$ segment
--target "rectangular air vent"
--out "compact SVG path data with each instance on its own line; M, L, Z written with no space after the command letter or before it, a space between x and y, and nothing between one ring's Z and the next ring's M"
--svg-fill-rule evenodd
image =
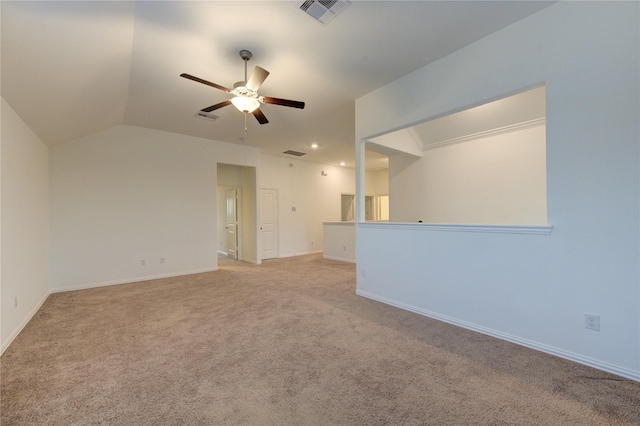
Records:
M305 0L298 8L316 21L324 25L332 19L339 13L343 11L347 6L351 4L351 0Z
M198 111L195 116L197 118L206 119L204 120L214 121L220 117L215 115L214 114L202 112L203 111Z
M301 156L306 155L306 153L291 150L287 150L282 153L292 155L300 157Z

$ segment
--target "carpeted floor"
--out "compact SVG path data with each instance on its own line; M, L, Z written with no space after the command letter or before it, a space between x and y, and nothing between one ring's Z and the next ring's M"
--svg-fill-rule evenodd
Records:
M319 255L265 261L262 266L222 260L220 270L216 272L51 295L33 319L2 356L1 425L489 425L640 425L640 384L629 380L355 296L355 265L322 259Z

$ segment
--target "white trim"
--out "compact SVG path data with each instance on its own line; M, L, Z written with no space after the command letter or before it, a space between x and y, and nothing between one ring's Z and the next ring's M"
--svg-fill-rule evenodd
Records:
M306 255L315 254L319 254L324 252L322 250L318 250L316 251L312 251L295 253L291 254L280 255L278 258L284 258L301 256Z
M323 225L338 226L354 226L356 222L352 221L336 221L334 222L323 222Z
M467 322L400 302L365 291L360 290L356 290L357 295L431 318L490 336L549 354L610 373L635 381L640 382L640 371L631 370L604 362L560 349L533 341Z
M46 293L42 299L36 305L23 320L12 332L4 342L3 341L0 350L0 355L2 355L5 351L11 344L16 337L21 333L23 329L31 320L39 310L47 299L50 293Z
M436 231L459 232L507 233L510 234L525 234L548 235L552 232L553 226L549 225L545 226L504 225L466 224L444 224L422 223L374 222L358 222L359 228L382 229L389 229L417 231Z
M238 259L241 261L253 264L262 264L256 260L258 259L242 258L244 259Z
M530 120L523 122L509 125L486 131L479 132L438 142L423 144L423 150L428 150L441 147L475 140L486 137L493 136L543 125L546 123L546 117Z
M339 261L350 263L356 263L355 259L348 258L344 258L333 256L329 256L323 255L324 260L325 259Z
M139 277L124 279L92 283L78 285L52 289L50 291L51 294L56 293L80 290L116 285L127 284L152 280L158 279L175 277L195 274L209 272L213 272L218 270L217 266L216 268L207 268L189 271L185 271L176 273L170 273Z

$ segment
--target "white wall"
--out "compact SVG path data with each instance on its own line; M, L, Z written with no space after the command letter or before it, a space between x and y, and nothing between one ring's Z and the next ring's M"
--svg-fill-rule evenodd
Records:
M323 249L323 257L327 259L338 260L353 263L355 262L355 245L356 241L355 234L355 222L343 222L324 222L323 227L324 242Z
M367 172L367 184L366 195L380 196L381 195L389 195L389 169L386 169L373 172Z
M258 235L259 224L258 201L259 191L257 190L258 180L256 167L242 167L240 171L240 175L242 187L242 201L241 220L243 225L241 237L242 245L242 260L253 263L261 263L261 259L259 251L260 243Z
M217 251L220 247L217 164L221 163L223 186L242 186L242 260L258 263L258 208L255 182L259 179L261 186L280 189L280 256L289 256L322 251L322 221L340 220L340 193L354 193L354 170L259 154L252 148L125 125L57 146L51 150L51 290L59 291L217 269ZM248 167L237 168L233 178L225 178L226 164L245 166L244 149L248 149ZM320 176L323 169L329 176Z
M58 291L141 280L217 269L216 183L216 163L245 164L245 149L249 166L256 166L259 160L257 150L227 143L123 125L57 146L50 150L51 234L51 291Z
M280 257L320 252L324 249L323 222L341 221L341 194L355 194L355 169L319 164L292 158L285 158L261 153L260 160L260 187L278 189ZM382 195L388 193L388 170L374 172L366 172L367 195ZM322 170L328 175L321 175ZM296 211L291 211L294 206Z
M561 2L356 100L356 132L357 140L463 109L546 83L547 107L547 194L549 223L554 227L550 235L490 232L464 232L464 227L445 229L407 225L358 224L357 235L357 293L639 380L640 374L639 171L640 110L639 3ZM585 313L600 315L602 329L598 332L584 329ZM391 245L404 250L380 250Z
M461 142L439 146L426 150L421 159L400 154L390 157L390 220L396 222L454 223L459 224L547 225L545 124L543 123L494 134L484 135Z
M307 253L321 252L323 247L323 222L341 220L341 193L355 193L355 174L353 169L317 164L293 158L285 158L261 154L260 187L278 189L280 258ZM328 176L320 175L323 169ZM292 211L292 207L296 207L296 212Z
M48 149L20 118L6 101L2 98L1 111L1 191L1 285L0 299L1 303L1 351L5 349L42 304L48 295L49 254L48 247L49 223L48 164ZM18 303L15 307L16 296Z

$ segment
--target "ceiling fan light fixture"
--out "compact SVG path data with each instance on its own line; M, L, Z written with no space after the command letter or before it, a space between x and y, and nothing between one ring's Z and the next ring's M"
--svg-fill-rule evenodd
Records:
M260 103L257 99L244 96L237 96L231 99L232 104L240 111L247 113L251 113L257 109L260 105Z

